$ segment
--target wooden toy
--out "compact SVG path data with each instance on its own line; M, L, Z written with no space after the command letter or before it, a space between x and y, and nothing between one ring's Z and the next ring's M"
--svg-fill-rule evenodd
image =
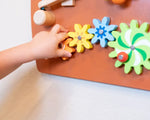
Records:
M76 51L75 48L73 48L69 47L69 44L72 40L72 38L70 38L66 39L66 40L62 42L62 48L65 50L71 52L69 53L74 53ZM68 60L70 58L66 57L62 57L62 60Z
M61 6L75 6L75 0L67 0L63 2L62 1Z
M97 19L93 19L93 23L95 27L96 28L92 28L88 30L89 33L94 34L94 36L91 41L92 44L98 43L100 40L100 43L101 47L105 47L107 46L107 42L109 41L113 41L115 40L111 33L111 32L117 28L117 25L109 25L110 21L110 18L109 17L105 17L102 19L102 23L101 21Z
M150 71L144 68L142 75L137 75L134 71L129 73L130 74L125 74L123 70L123 66L120 68L114 68L114 64L117 59L116 58L112 59L108 58L108 54L115 49L111 47L107 47L107 49L102 48L99 44L94 44L94 49L88 50L82 54L74 54L73 59L64 62L59 58L55 58L46 60L44 59L40 59L36 61L38 70L43 73L51 74L61 76L85 80L97 82L110 84L128 87L147 90L150 90ZM111 24L118 25L123 22L128 23L133 19L140 20L140 24L146 21L150 24L150 17L149 13L150 9L149 4L150 6L150 0L140 0L132 1L132 4L124 4L120 7L112 4L108 4L105 0L76 0L76 5L73 7L60 7L52 11L56 15L57 23L63 26L69 30L74 31L73 23L79 23L83 25L86 24L91 24L94 29L92 22L93 18L101 19L105 16L111 17ZM32 33L34 37L38 32L45 30L49 31L49 27L39 26L33 23L34 22L32 19ZM34 13L39 9L37 5L40 0L31 0L31 14L33 18ZM144 6L144 9L140 6ZM120 31L120 29L117 30Z
M63 1L65 0L42 0L44 1L40 1L38 4L39 9L40 8L45 7L50 7Z
M33 18L35 24L39 25L50 26L54 24L56 20L55 17L55 15L50 11L39 10L35 12Z
M113 0L111 1L115 4L122 4L126 2L126 0Z
M132 69L133 67L137 75L142 73L142 66L149 70L150 70L150 60L149 62L150 54L150 33L147 33L149 27L148 23L143 23L139 29L138 25L139 26L137 21L136 20L132 20L130 24L130 29L127 24L123 23L120 24L121 33L116 31L111 32L116 39L116 41L107 43L109 46L114 48L115 50L109 54L109 57L113 57L112 58L116 57L121 53L123 52L128 55L128 61L127 58L123 61L117 60L115 64L116 67L119 67L123 65L124 63L124 71L125 73L129 73ZM125 55L124 56L125 58Z
M77 46L77 52L79 52L79 53L84 51L84 47L88 49L94 48L93 47L90 41L89 40L93 38L93 35L92 34L88 34L87 32L90 27L90 25L87 25L87 24L83 26L83 29L82 26L79 24L75 24L74 26L75 32L70 32L68 33L69 37L72 37L73 39L69 44L70 47Z

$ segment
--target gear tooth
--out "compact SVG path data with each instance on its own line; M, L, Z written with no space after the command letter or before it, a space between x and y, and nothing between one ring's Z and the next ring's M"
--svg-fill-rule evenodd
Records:
M121 23L120 26L121 31L127 31L129 28L127 24L125 23Z
M148 60L143 64L146 69L150 70L150 61Z
M112 31L112 34L117 40L120 35L120 32L116 31Z
M115 63L115 67L119 67L122 66L123 63L117 60Z
M140 75L142 72L142 66L136 66L135 68L134 66L134 70L136 74Z
M116 51L111 51L113 52L109 53L109 57L112 58L117 57L117 55Z
M114 41L110 41L112 42L108 42L108 46L115 48L116 42Z
M149 26L150 25L146 22L142 24L140 28L140 30L144 32L148 32Z
M139 26L138 21L136 20L132 20L130 23L130 28L133 29L140 27Z
M124 71L127 75L132 69L132 67L126 64L125 63Z

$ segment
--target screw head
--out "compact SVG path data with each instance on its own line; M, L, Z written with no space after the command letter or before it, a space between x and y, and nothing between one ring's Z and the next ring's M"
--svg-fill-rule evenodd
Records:
M133 46L130 47L132 51L133 50L136 48Z
M83 38L80 36L78 36L78 40L81 40Z
M99 30L99 34L103 34L105 32L103 30Z

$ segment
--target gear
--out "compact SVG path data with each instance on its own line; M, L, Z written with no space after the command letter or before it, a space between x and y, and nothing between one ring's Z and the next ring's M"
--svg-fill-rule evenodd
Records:
M121 32L115 31L112 32L112 34L116 39L116 41L112 41L108 42L108 46L114 48L114 52L113 50L109 55L109 57L114 58L114 57L121 58L116 56L119 56L117 55L123 52L127 54L128 55L128 59L125 61L117 60L115 63L115 67L119 67L123 65L124 65L124 71L126 74L129 73L133 67L137 75L142 73L143 65L146 69L150 70L150 60L149 62L150 54L150 33L148 33L149 25L148 23L144 23L139 27L138 21L134 20L132 20L130 24L130 28L127 24L121 22L120 26ZM124 57L123 55L122 57Z

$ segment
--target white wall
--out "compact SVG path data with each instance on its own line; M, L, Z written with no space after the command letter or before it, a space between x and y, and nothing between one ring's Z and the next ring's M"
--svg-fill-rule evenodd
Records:
M98 83L86 81L67 78L44 74L39 73L36 68L35 62L31 62L24 65L8 76L1 81L0 82L0 120L150 120L150 92L146 91L116 86ZM30 7L30 0L1 0L0 15L1 15L0 20L0 50L8 48L27 42L32 39L31 38Z

